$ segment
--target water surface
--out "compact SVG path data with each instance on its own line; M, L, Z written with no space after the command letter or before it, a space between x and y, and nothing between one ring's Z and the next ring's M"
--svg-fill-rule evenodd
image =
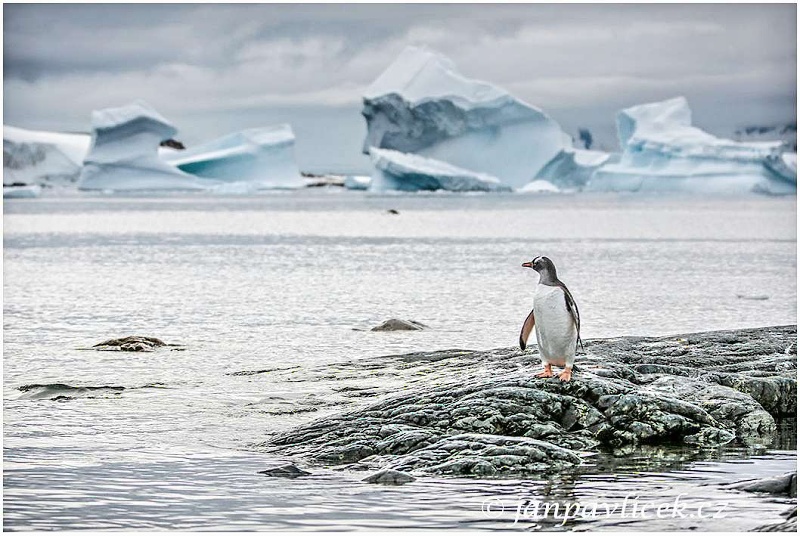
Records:
M696 499L720 493L732 501L729 527L741 529L773 520L786 508L779 500L719 490L715 482L796 469L795 451L722 452L684 460L678 467L621 470L617 476L580 474L568 482L519 481L424 478L403 487L390 489L359 483L363 475L319 469L311 478L277 482L255 473L275 461L255 447L272 433L403 389L403 379L365 373L356 366L361 358L445 348L486 349L513 345L530 305L536 276L519 265L539 254L553 258L581 308L584 338L660 334L796 323L796 199L736 197L713 200L632 196L417 195L373 196L355 192L301 191L250 197L169 196L160 198L84 196L4 201L4 507L6 528L321 528L402 527L519 528L506 511L496 520L480 510L484 500L555 495L624 497L634 486L647 496L666 498L684 490ZM148 335L187 345L185 350L135 354L79 350L104 339L129 334ZM689 521L574 520L590 528L647 529L691 528ZM361 331L392 317L414 319L432 327L425 332L377 333ZM698 519L698 528L724 526Z

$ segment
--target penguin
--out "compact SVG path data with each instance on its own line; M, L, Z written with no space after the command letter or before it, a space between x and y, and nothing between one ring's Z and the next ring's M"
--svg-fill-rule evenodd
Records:
M534 269L541 275L534 294L533 308L523 324L519 339L520 347L524 352L531 331L535 328L537 340L544 370L536 377L548 378L553 376L552 365L565 368L559 376L560 381L569 382L572 376L572 371L577 346L582 344L580 333L580 316L577 305L566 285L558 279L555 265L548 257L539 256L529 262L522 263L522 267Z

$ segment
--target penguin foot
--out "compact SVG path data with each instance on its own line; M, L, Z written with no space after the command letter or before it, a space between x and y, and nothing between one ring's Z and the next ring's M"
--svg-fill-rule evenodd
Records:
M547 364L545 366L543 371L537 374L536 375L537 378L548 378L553 377L553 373L551 367L551 365Z
M568 382L571 380L572 374L572 369L570 368L565 368L564 371L557 377L563 382Z

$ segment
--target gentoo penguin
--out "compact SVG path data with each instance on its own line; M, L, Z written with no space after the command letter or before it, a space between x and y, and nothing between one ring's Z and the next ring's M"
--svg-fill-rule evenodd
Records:
M548 257L538 256L532 261L521 264L524 268L531 268L538 272L540 277L534 296L533 309L524 322L520 335L520 348L525 350L531 330L535 327L537 340L544 370L536 377L553 377L552 365L564 367L564 371L558 376L560 380L567 382L571 379L577 343L583 345L580 336L580 315L576 304L565 284L558 279L555 265Z

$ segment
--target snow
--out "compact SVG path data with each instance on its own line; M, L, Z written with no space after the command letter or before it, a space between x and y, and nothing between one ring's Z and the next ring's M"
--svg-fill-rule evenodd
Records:
M394 150L371 148L370 154L375 170L369 189L374 192L382 192L390 190L411 191L425 190L474 191L510 191L509 187L501 183L496 177L459 168L450 164L417 155L398 152Z
M230 134L202 145L164 156L166 160L181 170L199 177L226 182L245 182L242 188L253 190L275 188L299 188L305 186L294 157L294 146L295 138L290 126L285 124L270 127L256 128Z
M444 98L460 102L466 107L478 106L482 103L510 98L505 91L489 83L470 80L459 74L456 67L450 59L433 51L413 46L405 48L395 60L366 90L364 94L365 99L373 100L394 92L413 104L417 104L424 100Z
M618 136L623 151L619 158L611 158L593 172L585 190L593 191L689 191L709 193L724 193L755 191L774 193L789 193L796 190L796 169L793 173L781 157L784 147L783 142L739 142L714 136L692 125L692 116L688 103L683 96L667 100L635 106L621 111L617 117Z
M461 75L450 60L430 50L409 46L365 91L363 114L366 119L368 132L362 150L368 154L373 147L411 153L450 164L470 172L491 175L510 187L521 187L535 178L538 171L564 149L571 147L571 139L556 122L539 109L515 98L504 90L489 83L469 79Z
M159 155L159 143L177 135L177 129L142 100L125 106L100 110L92 112L92 145L81 172L79 186L83 190L133 191L138 190L200 190L210 187L214 182L201 180L185 173L163 160Z
M3 184L21 183L26 184L40 184L50 185L67 184L77 181L82 163L91 143L91 137L87 134L71 134L29 130L4 125L3 130L4 163L3 172Z

